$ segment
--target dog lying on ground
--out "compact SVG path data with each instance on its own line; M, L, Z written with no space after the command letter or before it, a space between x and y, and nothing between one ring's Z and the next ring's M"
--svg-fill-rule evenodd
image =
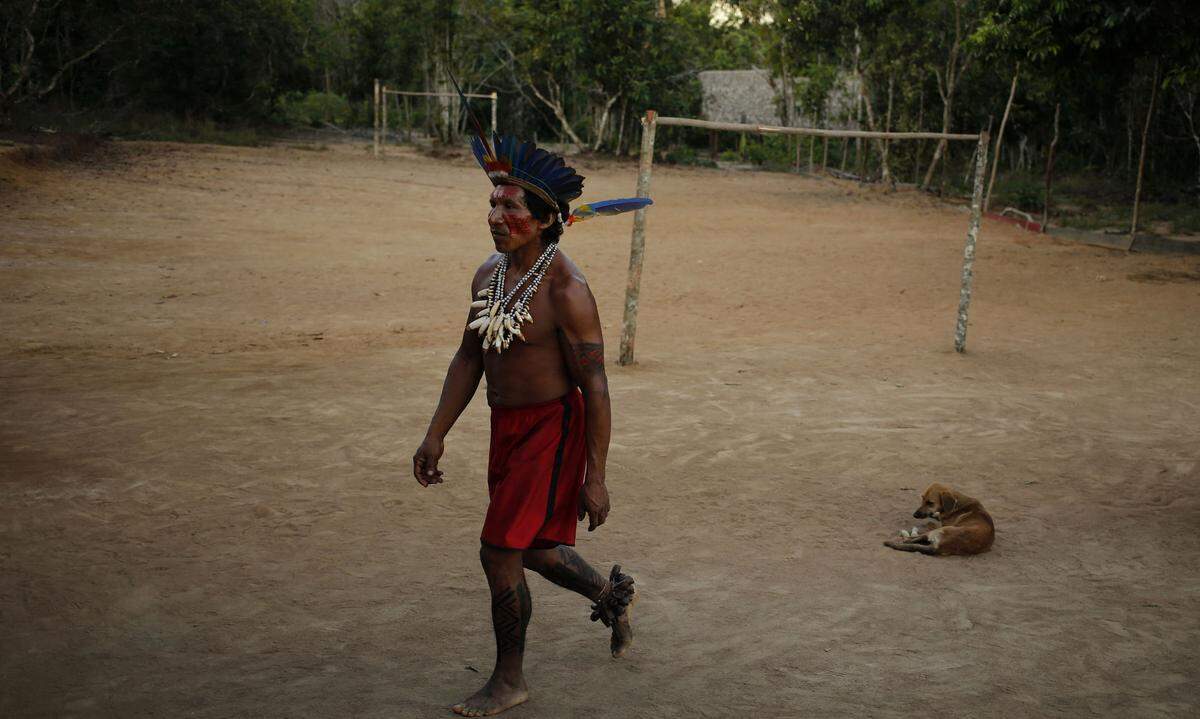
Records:
M901 539L885 541L884 545L897 550L915 552L930 555L970 555L988 551L994 542L994 524L992 518L977 500L957 492L939 483L933 483L923 492L921 505L912 515L917 518L931 518L938 521L928 523L924 531L918 531L917 527L901 531Z

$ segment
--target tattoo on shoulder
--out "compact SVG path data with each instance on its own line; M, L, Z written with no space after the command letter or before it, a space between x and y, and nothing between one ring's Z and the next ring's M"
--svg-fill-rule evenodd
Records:
M570 359L575 369L581 378L592 375L604 373L604 352L602 343L576 343L570 345Z

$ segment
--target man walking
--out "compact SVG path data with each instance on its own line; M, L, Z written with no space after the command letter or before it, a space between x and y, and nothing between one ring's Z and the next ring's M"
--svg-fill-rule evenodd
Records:
M483 375L487 377L487 400L492 409L488 475L489 505L481 536L480 558L491 591L491 610L497 650L494 673L480 690L451 709L462 716L491 716L526 701L529 694L522 671L525 636L533 606L523 572L526 568L593 601L593 617L611 627L611 655L621 657L634 639L627 608L634 598L633 580L614 566L606 579L573 550L577 522L587 516L590 532L604 523L610 510L604 471L610 432L610 408L600 322L595 300L579 268L557 248L565 225L582 218L569 214L568 203L581 195L583 179L558 156L510 137L496 137L491 145L481 135L472 142L475 155L493 183L488 224L496 252L477 271L471 285L471 311L426 436L413 457L413 475L425 488L444 481L437 464L443 452L443 439L472 398ZM585 218L590 208L610 204L577 207ZM621 201L644 207L649 201L630 201Z

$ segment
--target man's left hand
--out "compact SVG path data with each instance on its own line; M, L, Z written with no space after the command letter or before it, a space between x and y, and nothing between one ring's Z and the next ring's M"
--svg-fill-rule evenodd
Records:
M610 503L608 493L603 479L594 479L589 477L584 483L581 494L578 514L578 518L581 522L586 515L589 520L588 532L592 531L604 523L610 510Z

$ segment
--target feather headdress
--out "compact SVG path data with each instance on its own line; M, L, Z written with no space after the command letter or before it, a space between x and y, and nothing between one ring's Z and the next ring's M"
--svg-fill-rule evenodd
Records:
M490 143L453 74L448 72L472 123L476 135L471 142L472 152L493 185L512 184L533 193L552 207L560 210L566 226L599 215L612 215L640 209L653 203L649 198L632 198L609 200L581 205L573 212L569 212L569 203L581 196L584 179L558 155L511 136L494 134Z

